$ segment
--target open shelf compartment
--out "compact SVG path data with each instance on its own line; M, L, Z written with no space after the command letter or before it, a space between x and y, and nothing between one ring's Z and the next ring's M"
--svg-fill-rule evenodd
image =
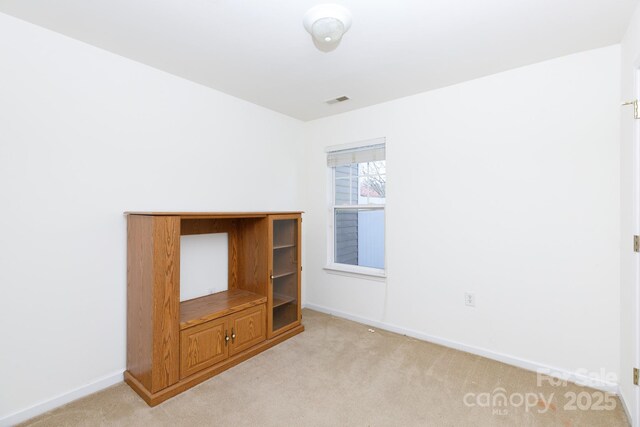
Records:
M243 310L250 307L265 303L267 299L266 296L259 295L245 290L233 289L189 300L184 301L180 303L180 328L181 330L224 316Z

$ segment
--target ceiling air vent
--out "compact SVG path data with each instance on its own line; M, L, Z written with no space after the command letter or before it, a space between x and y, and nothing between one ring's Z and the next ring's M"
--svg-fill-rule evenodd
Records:
M344 102L350 99L348 96L340 96L340 97L326 101L326 103L330 105L339 103Z

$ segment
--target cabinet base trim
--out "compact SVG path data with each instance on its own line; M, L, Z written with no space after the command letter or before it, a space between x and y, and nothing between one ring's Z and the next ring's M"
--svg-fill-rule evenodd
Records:
M124 376L125 382L150 406L154 406L226 370L300 333L304 331L304 326L300 325L277 336L262 342L243 352L232 356L224 361L203 370L183 379L176 383L166 388L155 393L148 391L129 371L125 371Z

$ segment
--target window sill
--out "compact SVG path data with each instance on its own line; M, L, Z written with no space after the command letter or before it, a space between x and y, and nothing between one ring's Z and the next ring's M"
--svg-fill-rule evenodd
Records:
M324 269L328 273L360 278L381 281L386 281L386 271L381 269L349 265L345 264L337 264L333 263L325 266Z

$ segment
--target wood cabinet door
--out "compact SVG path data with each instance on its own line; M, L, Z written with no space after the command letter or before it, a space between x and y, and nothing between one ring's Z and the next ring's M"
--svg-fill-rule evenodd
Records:
M263 304L253 308L244 310L236 314L229 316L229 325L231 337L229 352L229 356L245 350L266 339L266 314L265 305Z
M229 348L228 343L225 339L228 332L226 318L221 318L196 326L181 331L181 354L180 377L185 378L203 369L222 361L228 357L229 353Z

